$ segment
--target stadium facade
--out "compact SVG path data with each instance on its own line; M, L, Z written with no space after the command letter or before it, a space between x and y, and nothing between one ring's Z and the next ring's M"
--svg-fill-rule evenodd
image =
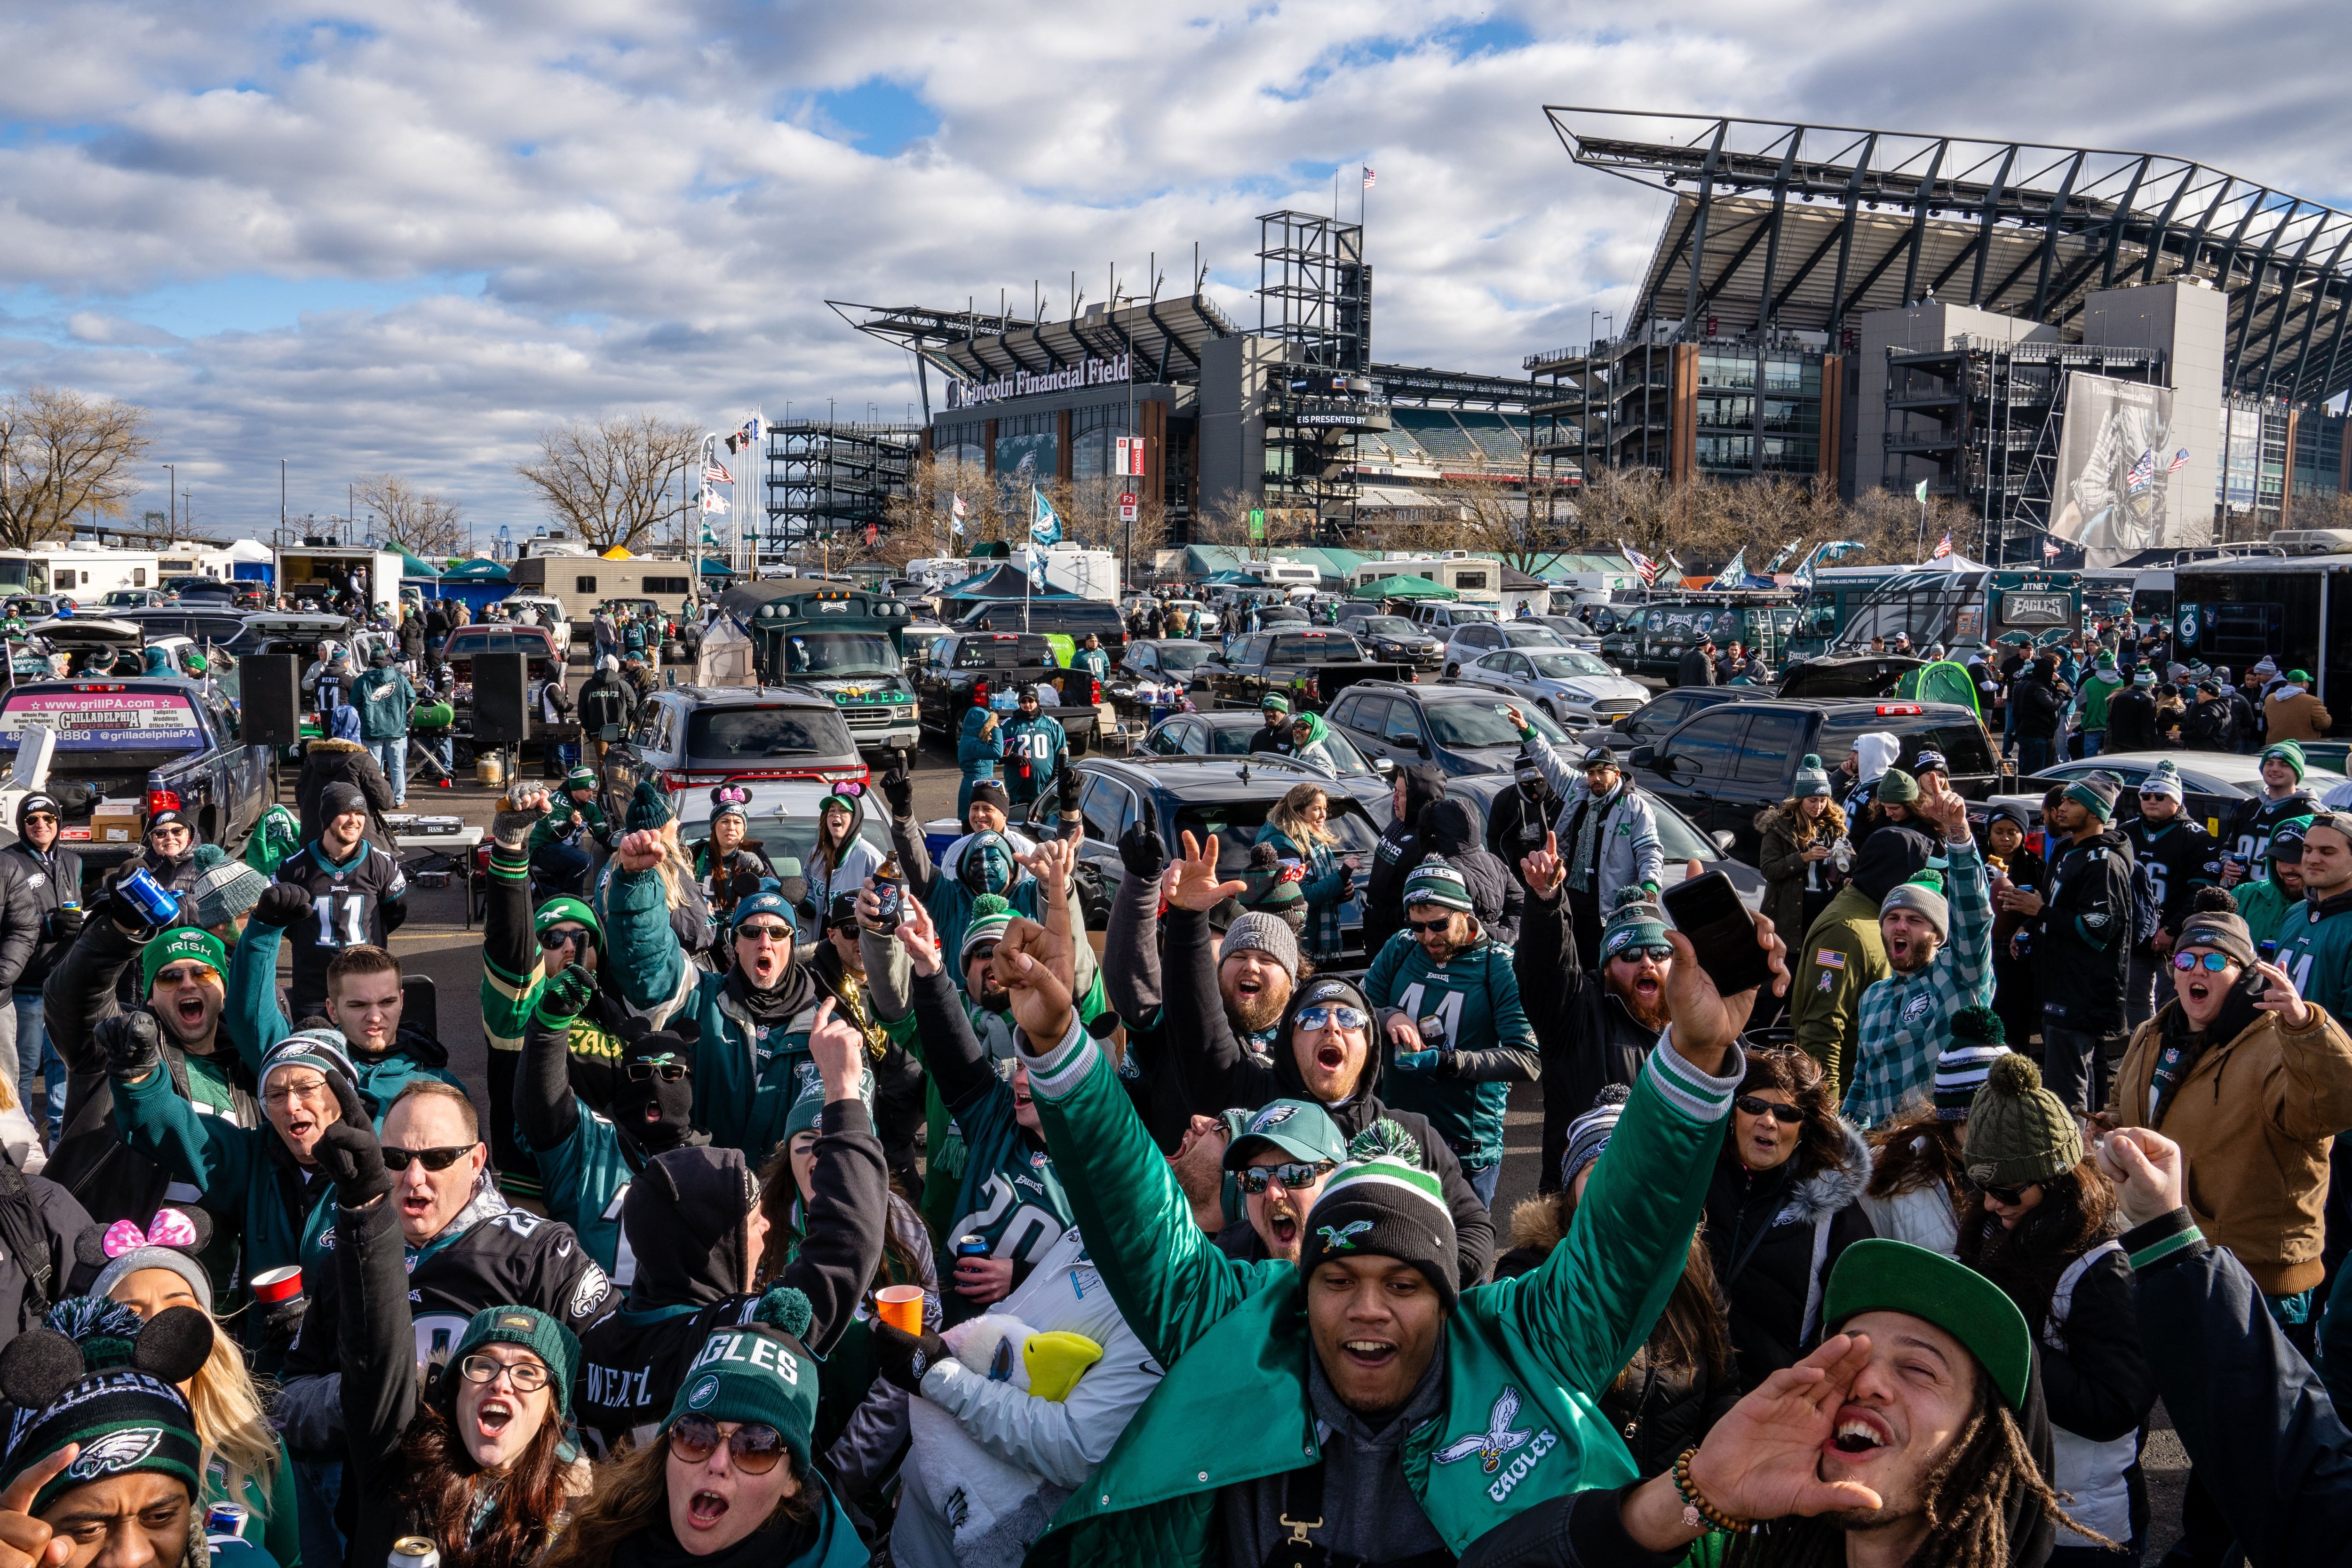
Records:
M1922 481L1979 518L1981 549L1996 558L2041 559L2051 542L2097 560L2292 526L2296 500L2352 490L2344 416L2322 406L2352 386L2352 216L2178 157L1846 127L1551 106L1545 111L1577 164L1655 187L1674 196L1624 330L1581 347L1528 355L1537 468L1548 477L1633 464L1690 478L1808 477L1833 483L1848 500L1872 486L1909 490Z

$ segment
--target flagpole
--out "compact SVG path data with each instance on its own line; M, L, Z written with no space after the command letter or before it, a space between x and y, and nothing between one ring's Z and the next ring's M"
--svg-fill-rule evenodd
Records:
M1025 548L1029 559L1024 562L1024 633L1027 633L1031 629L1030 616L1030 601L1034 574L1037 487L1032 486L1032 521Z

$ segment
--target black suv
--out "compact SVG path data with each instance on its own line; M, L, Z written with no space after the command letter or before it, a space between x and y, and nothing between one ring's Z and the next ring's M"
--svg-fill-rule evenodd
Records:
M1116 667L1127 644L1127 627L1116 606L1100 601L1050 598L1024 602L1020 600L990 601L976 607L953 623L958 630L1068 635L1078 647L1089 633L1097 635Z
M1190 831L1199 842L1216 841L1220 874L1234 878L1247 864L1259 827L1289 790L1304 781L1328 784L1328 774L1290 759L1263 753L1254 757L1157 755L1130 761L1097 757L1079 758L1070 764L1080 779L1080 809L1086 827L1079 847L1078 892L1089 930L1107 929L1109 899L1126 874L1117 847L1120 836L1150 805L1158 832L1173 853L1181 853L1181 835ZM1327 827L1339 840L1337 854L1356 858L1359 890L1363 888L1381 830L1362 804L1340 790L1328 793ZM1340 907L1342 954L1361 964L1361 894ZM1032 807L1032 820L1043 823L1057 809L1050 791Z
M1674 804L1704 831L1734 835L1734 853L1753 864L1761 847L1754 819L1759 808L1789 798L1803 756L1816 753L1834 771L1864 733L1882 731L1895 735L1900 747L1895 765L1909 771L1921 749L1939 750L1949 763L1951 782L1958 793L1975 800L1993 792L2000 780L1994 751L1976 714L1958 706L1894 700L1831 701L1762 700L1720 703L1706 709L1656 744L1637 747L1624 760L1633 778L1643 789Z
M1622 752L1629 747L1657 742L1704 708L1760 694L1759 687L1693 687L1671 689L1608 725L1580 731L1576 740L1586 746L1605 745Z
M1377 680L1361 682L1342 691L1324 716L1370 759L1387 759L1401 768L1420 763L1433 763L1451 775L1509 771L1522 743L1503 711L1511 700L1494 692L1458 687L1434 687ZM1530 706L1522 710L1528 723L1556 746L1571 744L1568 736L1549 717Z

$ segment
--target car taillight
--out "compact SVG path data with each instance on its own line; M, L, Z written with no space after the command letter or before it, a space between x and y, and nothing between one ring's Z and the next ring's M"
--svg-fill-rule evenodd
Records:
M1099 680L1089 676L1089 684L1090 691L1089 703L1098 705L1101 700L1101 686Z
M146 792L146 815L151 817L161 812L180 810L182 806L181 797L176 792L169 790L152 789Z
M990 689L988 681L983 679L975 681L971 689L971 699L974 705L986 707Z
M1914 703L1891 703L1876 705L1875 711L1878 716L1894 716L1920 715L1924 710L1920 705Z

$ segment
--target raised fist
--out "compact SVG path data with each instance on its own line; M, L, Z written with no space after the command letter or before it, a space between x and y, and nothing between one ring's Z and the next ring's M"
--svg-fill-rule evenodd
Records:
M142 1008L105 1018L94 1027L94 1037L106 1055L110 1075L126 1082L143 1079L160 1062L161 1030L156 1017Z
M268 887L257 901L252 912L253 920L265 926L284 929L308 918L313 904L312 896L306 889L278 881Z

